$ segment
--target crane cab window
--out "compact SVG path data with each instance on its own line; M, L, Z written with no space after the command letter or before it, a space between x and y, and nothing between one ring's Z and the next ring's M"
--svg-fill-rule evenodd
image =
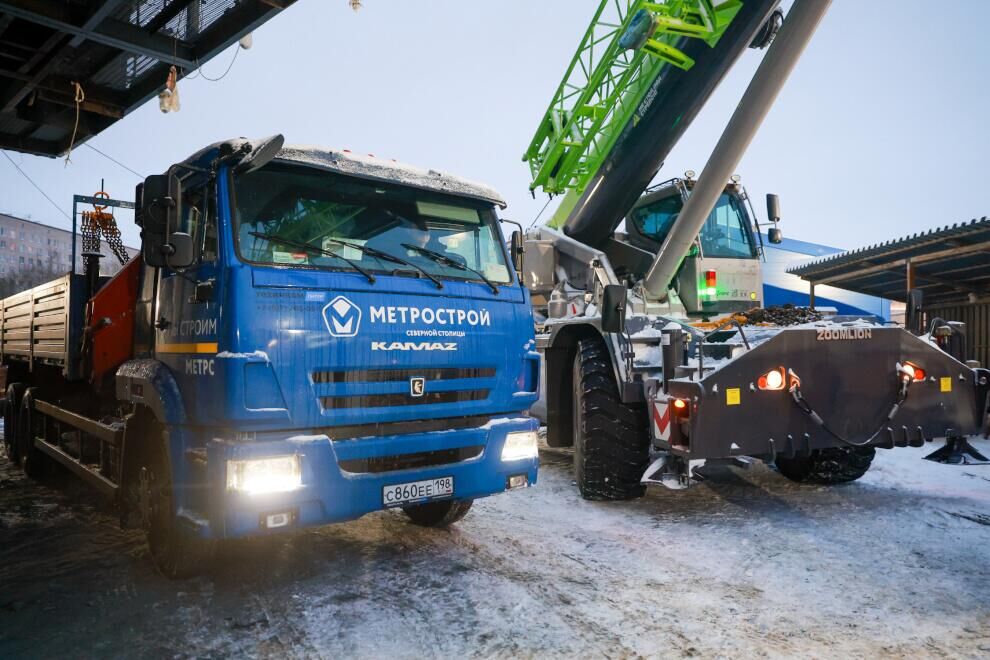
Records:
M704 256L716 258L753 258L757 257L752 233L748 224L748 219L738 198L723 192L699 233L699 238ZM631 215L631 219L642 234L660 243L664 241L679 216L683 203L680 196L675 195L635 209Z

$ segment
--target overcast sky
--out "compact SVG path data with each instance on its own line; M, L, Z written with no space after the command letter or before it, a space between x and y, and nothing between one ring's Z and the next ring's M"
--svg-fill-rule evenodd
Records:
M510 203L503 215L528 225L546 201L529 197L527 168L520 158L593 13L597 0L366 0L358 13L350 11L347 0L301 0L254 33L253 48L239 53L228 75L217 83L198 78L180 82L182 111L164 116L152 100L90 143L142 174L158 173L206 144L223 138L283 133L288 142L347 148L455 173L496 186ZM990 21L990 2L973 0L937 5L919 0L837 0L738 169L754 199L772 191L781 195L785 236L850 248L990 214L986 183L990 145L987 115L990 104L990 44L983 32ZM93 194L103 176L112 195L130 200L138 178L83 146L73 153L71 163L7 152L68 214L73 194ZM674 150L659 179L701 169L762 54L748 50ZM0 211L67 228L70 223L0 157ZM232 59L234 46L203 67L210 78L220 77ZM139 236L128 215L120 218L126 242L136 246Z

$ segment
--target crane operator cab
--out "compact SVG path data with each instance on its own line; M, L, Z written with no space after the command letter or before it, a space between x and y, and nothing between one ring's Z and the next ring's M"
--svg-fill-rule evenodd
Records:
M763 243L757 222L745 190L735 175L721 195L680 267L673 282L672 287L689 315L711 317L750 309L762 304L762 279L760 265ZM649 188L626 217L625 234L616 233L606 250L618 272L634 281L641 279L675 223L694 184L692 171L683 179L673 179ZM773 229L769 234L779 242L779 230ZM632 254L646 252L641 259L630 259ZM636 249L615 250L621 244Z

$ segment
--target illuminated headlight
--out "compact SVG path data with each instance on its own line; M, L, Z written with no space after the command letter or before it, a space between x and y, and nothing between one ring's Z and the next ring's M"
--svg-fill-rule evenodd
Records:
M268 458L227 461L227 490L238 491L250 494L259 494L291 491L301 487L301 471L299 457L295 455Z
M511 461L523 459L534 458L538 455L538 434L534 431L522 431L520 432L510 432L506 436L501 455L501 461Z

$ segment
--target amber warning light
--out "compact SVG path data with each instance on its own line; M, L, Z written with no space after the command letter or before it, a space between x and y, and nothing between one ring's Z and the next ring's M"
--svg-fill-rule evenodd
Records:
M784 389L786 380L784 367L779 367L762 375L758 378L757 385L761 390L765 390L776 391Z

